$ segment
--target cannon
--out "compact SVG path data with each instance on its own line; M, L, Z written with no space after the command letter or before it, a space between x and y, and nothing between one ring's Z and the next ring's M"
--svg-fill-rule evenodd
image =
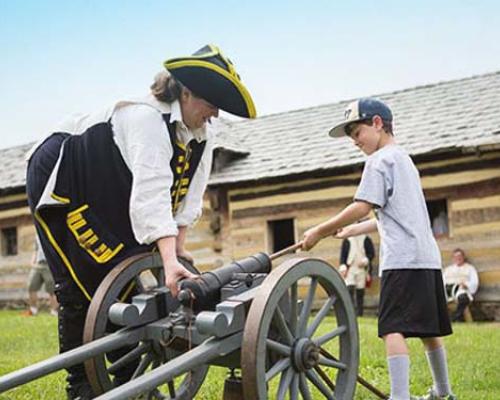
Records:
M210 366L221 366L229 369L224 391L224 400L241 399L352 399L355 391L359 359L358 331L355 313L343 280L333 267L321 259L293 257L275 266L278 257L299 247L293 247L271 256L259 253L182 282L178 296L174 298L164 284L164 271L159 253L136 255L122 262L109 273L96 291L88 311L84 332L84 345L46 360L0 377L0 393L69 366L84 362L87 375L98 400L138 398L182 400L193 399L203 383ZM117 370L130 369L130 381L120 385L113 384ZM183 264L193 272L199 274L191 264Z

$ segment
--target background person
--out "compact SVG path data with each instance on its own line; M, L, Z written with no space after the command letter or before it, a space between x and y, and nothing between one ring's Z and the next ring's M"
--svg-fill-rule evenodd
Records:
M22 314L26 316L33 316L38 314L38 297L37 293L43 285L49 296L50 315L58 316L58 304L54 290L54 280L49 268L44 254L39 242L38 236L35 234L35 250L33 254L31 269L28 278L28 302L29 308Z
M464 313L466 308L473 300L474 296L478 290L479 284L478 274L476 269L472 264L468 263L466 258L465 253L462 249L458 248L452 252L452 264L444 269L444 280L448 294L454 297L457 302L457 306L456 310L452 315L452 321L464 322L465 320ZM455 289L456 293L450 293Z
M371 282L372 264L375 254L374 244L368 235L364 234L343 239L341 247L339 271L344 278L358 316L363 316L364 310L364 300L365 290L367 283Z

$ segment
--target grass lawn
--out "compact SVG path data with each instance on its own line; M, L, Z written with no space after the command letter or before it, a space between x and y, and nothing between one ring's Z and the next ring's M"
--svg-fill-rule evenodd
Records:
M446 339L452 385L455 392L460 400L478 399L485 400L500 399L500 323L454 325L455 334ZM48 357L57 353L57 320L46 314L28 318L19 316L19 312L0 311L0 375L25 366ZM376 336L376 320L371 318L363 318L359 320L361 353L360 366L360 375L376 386L387 392L389 387L383 344ZM64 382L64 372L60 372L0 395L0 400L65 399ZM418 340L410 340L411 355L411 389L414 394L423 394L432 383L421 344ZM220 400L222 396L223 381L226 375L226 369L212 367L196 399L203 400ZM358 386L355 399L374 399L374 396L361 386Z

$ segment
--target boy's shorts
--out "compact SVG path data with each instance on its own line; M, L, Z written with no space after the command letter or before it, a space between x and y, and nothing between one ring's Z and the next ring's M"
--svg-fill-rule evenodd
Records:
M400 333L406 337L438 337L452 334L451 325L447 309L447 305L441 270L425 269L401 269L384 271L382 275L378 323L378 336L382 337L390 333Z

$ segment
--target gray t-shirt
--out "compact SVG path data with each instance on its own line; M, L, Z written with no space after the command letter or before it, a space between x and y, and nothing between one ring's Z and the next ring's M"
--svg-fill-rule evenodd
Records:
M380 259L380 276L383 271L394 269L441 269L441 258L439 249L433 235L421 185L418 171L407 153L400 146L391 144L380 149L370 156L365 164L360 184L355 195L355 201L365 201L374 205L379 233L381 238Z

